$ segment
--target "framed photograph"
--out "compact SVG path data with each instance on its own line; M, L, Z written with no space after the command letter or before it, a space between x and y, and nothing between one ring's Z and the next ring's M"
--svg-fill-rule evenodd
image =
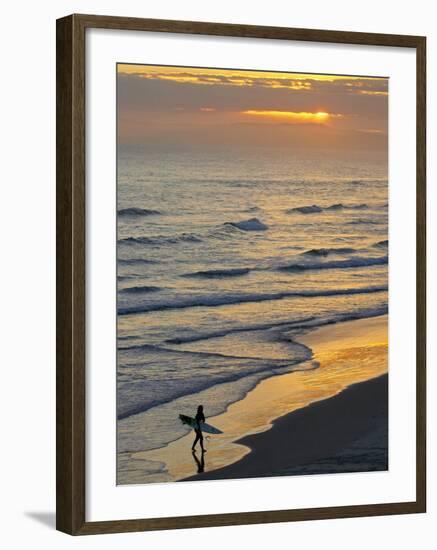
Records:
M426 507L425 388L426 43L424 37L84 15L72 15L57 21L57 529L75 535L425 512Z

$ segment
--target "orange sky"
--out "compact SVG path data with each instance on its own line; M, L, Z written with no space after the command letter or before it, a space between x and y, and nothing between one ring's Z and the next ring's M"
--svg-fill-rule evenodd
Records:
M118 93L118 136L121 143L143 144L154 149L195 148L213 147L218 148L259 147L310 150L326 149L341 152L353 149L387 153L388 79L367 77L323 75L236 70L118 64L117 69Z

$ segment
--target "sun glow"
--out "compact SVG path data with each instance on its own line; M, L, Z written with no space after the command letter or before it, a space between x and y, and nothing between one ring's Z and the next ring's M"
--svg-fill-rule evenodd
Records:
M335 113L329 113L324 111L310 112L298 112L274 110L243 110L241 114L249 116L261 117L273 119L278 119L295 123L311 123L320 124L328 122L332 118L338 118L343 116Z

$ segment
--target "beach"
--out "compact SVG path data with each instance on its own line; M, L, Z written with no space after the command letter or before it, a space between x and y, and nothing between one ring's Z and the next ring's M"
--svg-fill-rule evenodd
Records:
M259 477L287 475L300 475L355 472L384 470L388 469L387 441L388 427L387 405L388 375L383 375L377 378L351 386L335 397L314 403L287 415L274 422L273 427L266 432L241 439L237 442L249 447L252 451L239 461L226 467L210 472L203 472L185 480L239 479L250 477Z
M226 479L278 475L301 475L305 474L384 470L388 468L387 355L387 314L374 317L327 325L292 337L312 350L312 359L300 370L262 380L245 398L230 405L225 412L206 420L223 431L222 435L209 437L205 442L207 451L202 460L200 452L194 455L190 451L193 437L191 432L163 448L129 454L130 471L125 478L132 484L145 478L144 470L154 463L161 465L146 480L158 482L176 480Z

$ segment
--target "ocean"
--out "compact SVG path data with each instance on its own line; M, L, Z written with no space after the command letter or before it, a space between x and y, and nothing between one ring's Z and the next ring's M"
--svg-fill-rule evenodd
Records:
M137 147L119 147L117 198L117 311L117 421L118 473L130 466L123 458L136 451L157 449L185 435L188 430L178 419L179 413L194 415L198 404L203 404L207 418L218 414L250 392L263 378L318 366L311 359L311 350L293 339L295 335L330 323L385 314L388 308L388 188L386 160L303 158L286 152L266 153L152 153ZM152 474L164 466L153 462L142 466Z

